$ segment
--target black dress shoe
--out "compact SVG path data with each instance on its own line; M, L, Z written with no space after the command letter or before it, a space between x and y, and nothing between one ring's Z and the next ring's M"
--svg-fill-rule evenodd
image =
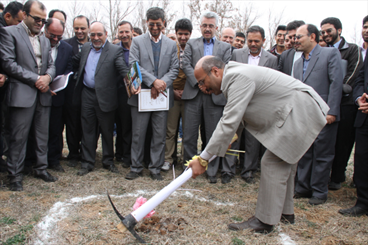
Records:
M327 200L327 198L323 199L316 197L311 197L308 202L310 205L319 205L324 204Z
M162 181L163 179L160 173L156 174L150 173L150 177L154 180Z
M139 177L142 177L143 176L142 172L137 173L137 172L130 171L125 177L125 178L129 180L133 180Z
M295 215L293 214L288 215L286 214L282 214L281 219L280 221L285 224L294 224L295 222Z
M57 165L52 165L48 167L48 168L58 172L65 172L65 171L61 165L59 164L55 164Z
M338 212L341 214L348 216L354 217L358 217L363 215L367 215L368 214L368 210L361 208L362 207L353 206L353 207L346 209L340 209Z
M58 179L57 178L53 176L49 173L46 171L45 170L42 174L36 175L35 173L34 177L37 178L39 178L45 181L46 182L54 182Z
M254 177L252 171L249 171L247 172L243 175L241 177L245 182L249 184L253 184L255 182Z
M115 173L119 173L119 171L115 165L114 164L110 165L106 165L102 167L110 171L111 172Z
M249 220L241 223L235 224L237 223L229 224L228 227L229 229L234 230L239 230L250 229L258 233L268 233L272 231L273 229L273 225L269 225L262 222L258 219L255 217L251 217Z
M329 182L328 187L329 190L337 190L341 189L341 183L333 182Z
M7 165L5 160L1 158L1 155L0 158L0 172L7 172Z
M9 190L12 191L23 191L22 182L18 181L19 182L13 182L8 184Z
M294 199L309 198L313 197L312 196L312 194L308 194L295 192L294 195Z
M124 161L122 163L122 167L125 168L130 168L131 164Z
M67 166L72 167L76 167L78 165L78 161L76 159L72 159L67 162Z
M86 168L82 168L76 173L78 174L76 175L83 176L89 173L91 170L90 170Z
M223 176L222 174L221 180L222 184L225 184L230 183L230 182L232 178L232 176L228 174L224 174Z
M209 178L209 183L213 184L217 183L217 177L215 176L207 176L208 180Z

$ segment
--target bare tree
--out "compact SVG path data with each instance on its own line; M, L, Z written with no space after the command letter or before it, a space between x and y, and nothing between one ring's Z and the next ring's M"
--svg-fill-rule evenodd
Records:
M205 5L205 9L217 13L217 14L219 18L218 27L218 32L221 33L222 29L228 26L231 21L233 20L233 13L238 12L238 8L234 8L233 4L231 0L213 0L215 1L207 2Z
M100 3L100 6L106 11L108 19L108 21L107 25L109 26L111 39L112 39L116 36L118 25L118 23L128 16L128 15L132 13L136 4L132 4L129 0L128 2L120 0L108 0L108 4L104 3L104 4Z
M204 0L190 0L189 4L188 2L189 11L190 9L190 14L189 18L194 26L199 26L200 24L200 18L205 9L204 8L202 2L203 4Z
M265 46L266 48L267 44L269 45L269 49L271 49L274 44L275 37L275 33L277 29L278 26L282 23L283 23L284 11L286 9L284 9L279 13L275 13L274 8L273 10L271 6L269 9L268 18L268 40L266 40Z
M70 3L66 12L67 16L68 16L66 25L64 33L64 37L66 38L74 36L73 35L73 21L74 17L75 17L82 14L82 10L84 10L86 9L84 3L80 1L75 0Z

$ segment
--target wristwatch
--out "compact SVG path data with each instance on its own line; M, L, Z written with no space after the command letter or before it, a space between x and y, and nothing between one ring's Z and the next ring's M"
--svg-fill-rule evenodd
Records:
M202 167L206 168L206 171L209 163L208 160L206 160L202 158L199 156L198 155L198 160Z

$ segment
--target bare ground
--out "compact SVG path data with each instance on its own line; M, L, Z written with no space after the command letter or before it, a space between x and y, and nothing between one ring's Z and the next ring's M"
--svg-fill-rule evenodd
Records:
M259 184L259 175L255 184L248 185L238 176L226 185L221 184L220 177L217 184L209 184L203 175L194 180L190 180L181 187L185 189L193 189L198 191L179 190L156 208L156 213L152 219L145 220L137 225L137 233L150 244L317 244L368 244L368 217L352 218L338 214L338 209L350 207L356 203L356 190L350 186L352 173L352 162L350 162L347 173L348 179L342 189L329 193L327 204L315 207L308 204L308 199L295 200L295 209L296 221L295 225L278 224L272 233L265 235L244 231L237 232L228 230L227 224L245 220L254 214ZM121 174L111 173L101 167L101 151L99 147L95 171L81 177L76 175L78 168L69 168L64 161L60 162L67 172L63 173L49 171L60 179L54 183L47 183L27 175L23 182L24 192L10 192L5 188L0 188L0 243L5 244L135 244L136 240L128 233L123 234L116 227L119 221L106 197L106 190L112 195L112 199L120 212L125 216L130 213L137 197L142 196L148 199L173 180L172 170L163 174L164 182L152 181L149 177L149 171L144 169L144 177L129 182L124 177L129 171L116 162ZM6 174L0 173L0 181L6 182ZM182 170L176 169L176 177ZM89 199L72 199L76 197Z

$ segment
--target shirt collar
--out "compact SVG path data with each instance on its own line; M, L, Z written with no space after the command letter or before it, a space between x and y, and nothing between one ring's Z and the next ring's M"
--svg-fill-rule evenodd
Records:
M334 47L338 49L340 44L342 40L343 39L339 39L341 40L332 45Z
M155 40L149 31L148 31L150 38L153 42L157 43L161 40L162 36L162 32L160 32L160 34L156 42L156 40Z
M203 41L205 44L214 44L214 43L216 39L215 35L214 37L210 39L210 43L208 43L206 39L204 38L203 37Z
M363 50L367 50L364 48L364 41L361 46L362 51Z
M102 50L105 46L107 42L107 38L105 42L103 45L100 50L96 50L93 46L92 42L90 43L91 49L93 49L97 52L102 51Z
M28 27L24 22L23 20L21 23L21 24L25 29L28 35L32 37L37 37L41 35L43 33L41 32L38 34L33 34Z
M305 60L309 61L311 59L313 51L314 51L318 44L311 50L311 52L309 53L309 57L307 60L305 57L303 52L302 54L302 58Z

